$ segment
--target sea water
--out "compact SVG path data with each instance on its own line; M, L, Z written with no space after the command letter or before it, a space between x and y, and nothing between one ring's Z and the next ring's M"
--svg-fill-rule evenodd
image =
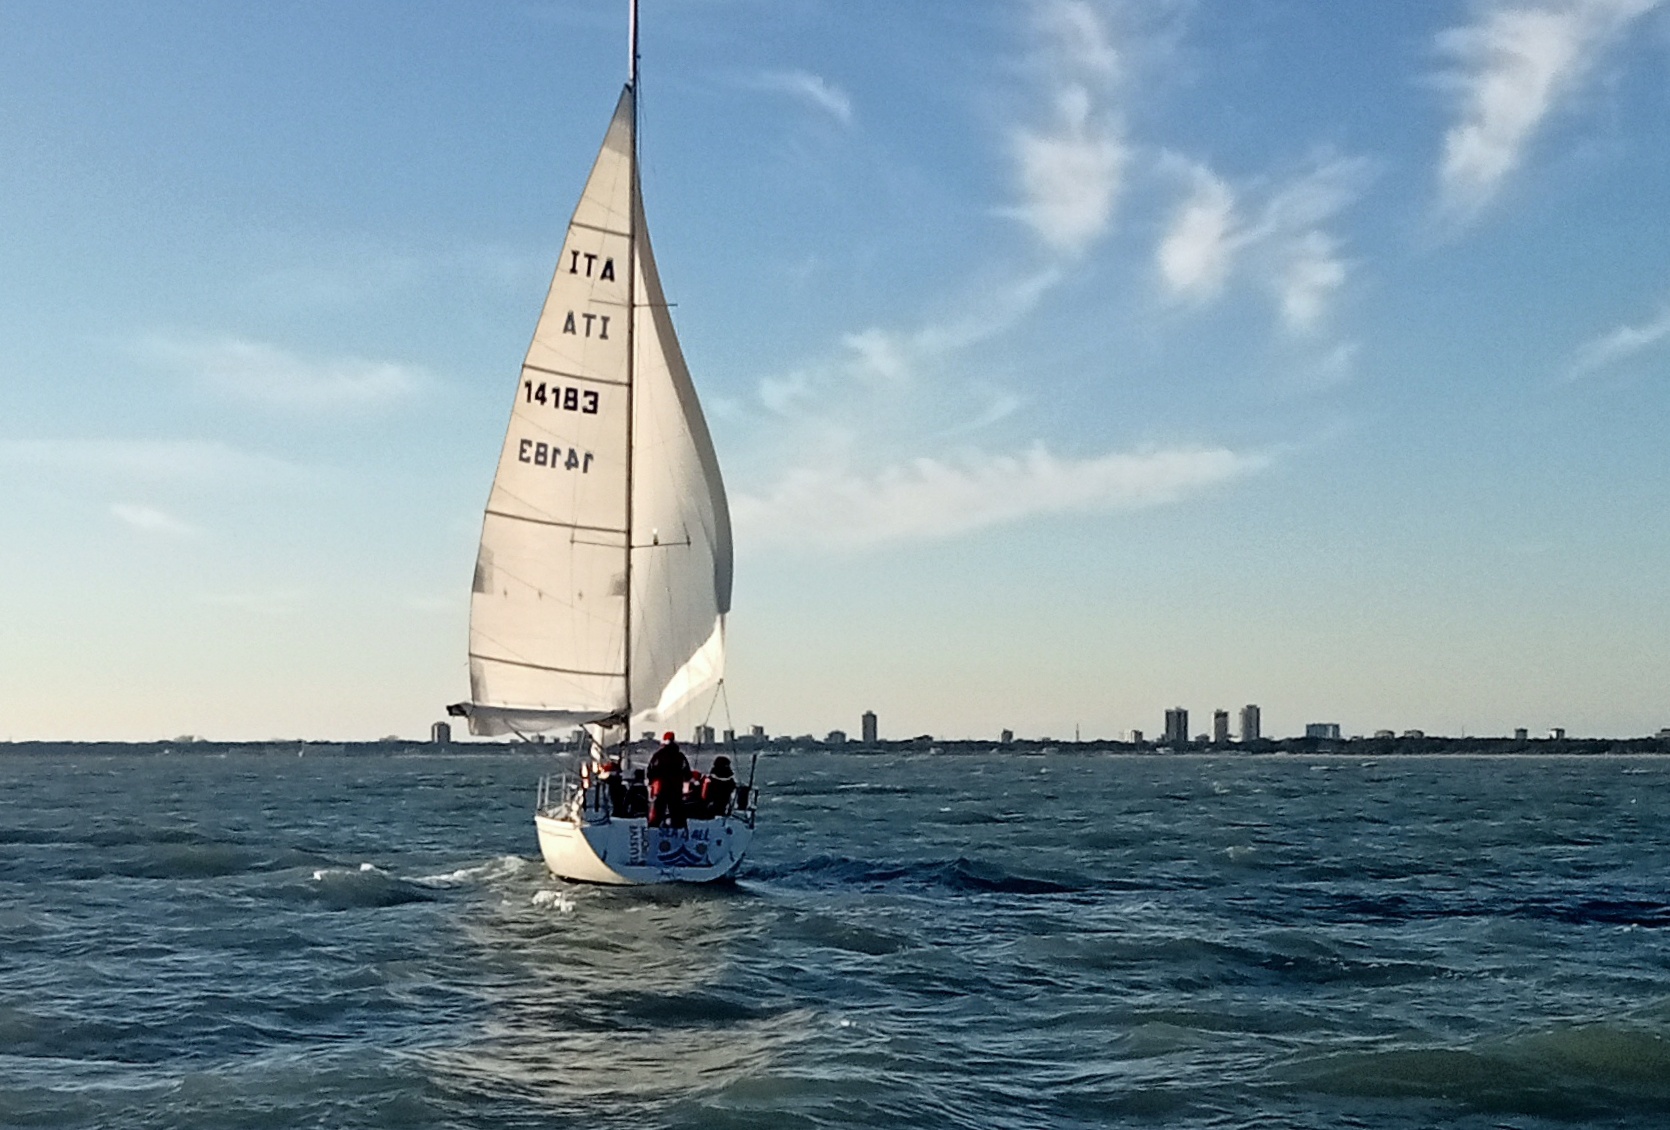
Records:
M1670 759L1227 756L767 754L760 759L760 830L739 882L719 889L608 889L564 884L539 864L529 809L538 778L558 763L536 754L250 752L197 746L101 755L71 747L0 754L0 1125L39 1127L1187 1127L1664 1126L1670 1103Z

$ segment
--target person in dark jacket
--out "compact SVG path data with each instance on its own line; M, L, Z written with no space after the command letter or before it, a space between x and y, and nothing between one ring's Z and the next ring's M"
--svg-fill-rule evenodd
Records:
M685 809L682 796L684 785L690 774L690 766L675 740L672 731L663 735L664 744L651 757L647 769L650 798L650 804L647 824L653 826L686 827Z
M721 754L714 759L710 772L702 781L701 804L703 815L710 818L724 815L728 809L735 791L735 779L729 758Z
M622 765L617 757L604 764L600 779L605 788L611 815L625 817L628 813L630 804L627 783L623 780Z

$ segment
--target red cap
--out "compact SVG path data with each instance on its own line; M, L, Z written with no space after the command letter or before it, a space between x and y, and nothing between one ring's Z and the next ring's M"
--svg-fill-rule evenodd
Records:
M675 740L674 732L668 731L663 734L663 742L671 742Z

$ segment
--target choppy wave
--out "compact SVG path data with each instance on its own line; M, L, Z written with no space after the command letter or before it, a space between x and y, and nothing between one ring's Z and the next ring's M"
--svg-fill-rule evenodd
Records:
M395 877L369 863L362 863L356 868L323 868L313 871L310 891L318 901L334 909L379 908L429 901L434 897L416 883Z
M1310 1090L1351 1097L1427 1099L1496 1114L1522 1114L1571 1121L1629 1113L1670 1113L1670 1041L1663 1032L1595 1022L1520 1034L1463 1047L1406 1047L1356 1052L1338 1052L1294 1064L1284 1072L1296 1084Z

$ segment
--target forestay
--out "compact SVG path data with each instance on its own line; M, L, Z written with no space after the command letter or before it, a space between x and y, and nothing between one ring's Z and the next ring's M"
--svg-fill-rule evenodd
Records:
M723 666L723 619L729 608L732 566L728 509L712 443L677 342L650 248L636 179L633 91L629 85L621 98L575 214L521 376L486 512L472 593L469 658L472 701L463 707L475 734L547 731L590 721L658 723L720 678Z

